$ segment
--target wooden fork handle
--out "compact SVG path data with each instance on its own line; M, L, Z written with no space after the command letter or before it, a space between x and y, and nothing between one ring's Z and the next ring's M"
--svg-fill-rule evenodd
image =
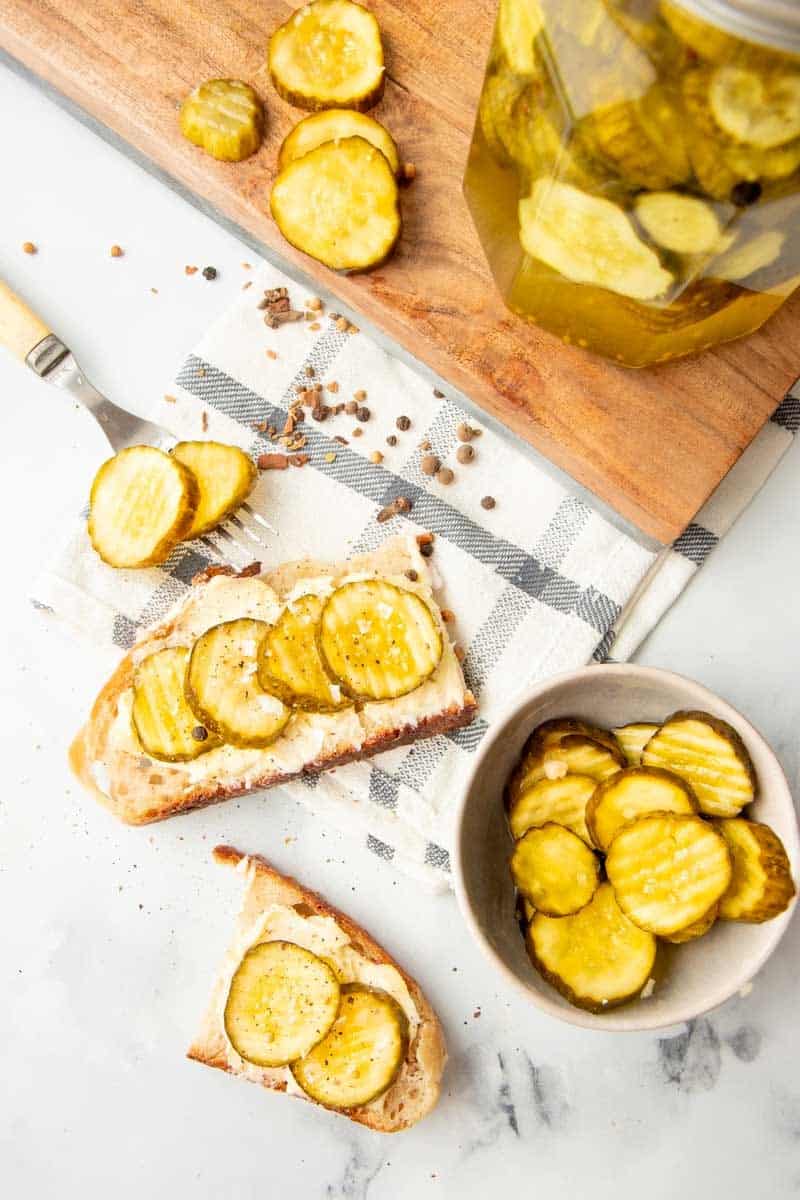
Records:
M24 362L29 354L51 331L47 325L0 279L0 345Z

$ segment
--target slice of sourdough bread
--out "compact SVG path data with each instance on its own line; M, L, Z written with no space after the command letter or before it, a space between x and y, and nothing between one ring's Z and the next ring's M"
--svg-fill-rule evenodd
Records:
M323 918L334 921L349 941L350 946L372 970L390 972L401 997L416 1016L405 1059L396 1080L384 1094L362 1107L335 1111L379 1132L396 1132L415 1124L433 1108L439 1096L441 1078L447 1055L440 1022L415 981L400 968L388 953L360 926L292 878L280 874L259 856L248 856L228 846L218 846L213 853L218 863L234 866L245 876L246 888L243 905L236 923L233 940L216 978L209 1004L197 1035L187 1053L190 1058L247 1079L272 1090L288 1093L317 1104L296 1085L288 1068L262 1068L243 1061L229 1043L224 1026L224 1010L231 978L246 951L259 940L259 921L275 906L288 907L303 920Z
M210 571L198 577L190 591L162 621L142 634L99 694L87 723L74 741L69 755L74 772L103 805L128 824L145 824L187 810L276 785L470 723L478 706L467 686L434 596L430 569L412 534L389 539L377 550L334 565L307 560L286 564L268 573ZM297 713L279 738L265 749L239 749L225 744L185 764L156 761L144 754L131 723L134 671L139 660L166 646L189 645L211 625L244 616L273 622L290 596L305 589L326 589L352 578L382 578L419 594L429 606L441 630L444 649L441 662L431 678L405 697L324 714Z

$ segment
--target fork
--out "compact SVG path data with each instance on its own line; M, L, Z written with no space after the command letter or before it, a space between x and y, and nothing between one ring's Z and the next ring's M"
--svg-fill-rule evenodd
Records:
M44 381L68 393L88 410L96 420L114 452L136 445L148 445L169 452L179 440L162 426L142 418L113 403L98 391L88 379L71 351L27 305L0 278L0 343ZM217 560L230 562L230 551L235 551L248 562L259 549L270 549L264 536L275 532L270 524L245 501L237 511L208 535L198 538Z

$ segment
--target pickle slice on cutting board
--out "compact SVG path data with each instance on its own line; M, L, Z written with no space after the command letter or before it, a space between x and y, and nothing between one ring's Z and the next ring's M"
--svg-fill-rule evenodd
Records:
M767 150L784 145L800 136L800 72L775 71L763 73L740 66L726 65L717 68L711 76L708 95L710 108L716 122L724 132L737 141L761 150Z
M331 109L312 114L300 121L284 139L279 152L278 166L281 170L291 162L303 156L321 144L354 136L361 137L383 153L396 176L400 174L400 161L397 146L386 128L372 117L353 109Z
M273 186L270 201L271 212L283 236L293 246L335 270L352 271L365 270L382 262L389 256L399 236L401 227L397 181L385 155L361 136L324 143L302 157L291 162L280 172Z
M674 279L662 266L658 257L637 235L629 218L617 205L567 184L541 178L534 185L530 195L519 202L520 236L524 251L574 282L592 284L635 299L650 300L664 294Z
M660 728L656 723L632 723L615 729L614 734L630 766L640 766L643 749L652 736Z
M384 57L379 26L373 14L352 0L316 0L298 9L271 36L268 53L268 67L273 84L281 97L293 105L313 111L332 108L369 109L381 98L385 81Z
M599 883L599 863L594 853L579 836L563 826L549 823L540 827L532 828L516 843L510 862L511 875L518 890L531 902L538 912L557 917L576 912L590 901Z
M678 776L658 768L634 767L622 771L599 785L587 805L586 820L594 846L605 852L620 829L629 822L653 812L673 812L690 814L697 813L698 805L690 786Z
M712 816L733 817L756 797L756 775L751 759L740 737L729 724L705 712L681 711L672 715L649 741L642 754L642 765L660 767L673 772L688 782L696 795L701 811Z
M785 234L777 230L766 230L739 244L737 244L714 260L708 267L708 274L712 277L735 282L746 278L769 266L779 258L785 242Z
M714 904L703 917L691 925L673 934L664 936L664 940L672 944L683 944L705 935L714 925L719 915L719 904Z
M539 0L500 0L497 22L497 36L500 47L513 73L523 76L533 75L536 70L536 56L534 41L543 28L544 18Z
M153 758L171 762L187 762L220 745L220 739L201 725L185 699L184 683L190 652L188 647L179 646L162 649L142 659L135 668L132 713L132 724L143 750Z
M397 1078L407 1054L409 1034L407 1018L399 1004L387 992L359 984L342 985L339 1012L327 1036L308 1053L291 1064L292 1075L304 1092L319 1103L330 1108L349 1109L367 1104L382 1095Z
M533 964L543 977L575 1006L599 1013L637 996L650 979L655 961L657 946L656 938L629 920L618 906L612 887L605 881L598 888L589 904L573 915L555 918L539 913L534 914L529 924L526 945Z
M93 546L105 563L119 568L138 568L162 563L190 528L199 498L198 486L190 471L163 451L149 446L134 446L121 451L102 465L95 476L90 492L88 533Z
M307 711L332 712L351 703L328 672L321 657L317 637L324 600L317 596L308 594L295 599L284 611L274 626L268 629L260 643L258 659L258 679L264 690L278 697L287 705Z
M224 1028L230 1043L243 1060L264 1067L284 1066L305 1055L326 1036L334 1024L341 1002L341 989L335 973L330 965L305 948L288 941L276 940L259 943L247 951L232 978L224 1010Z
M671 936L702 919L727 890L732 876L731 855L724 839L709 823L698 816L669 813L656 813L642 817L623 827L615 836L608 850L605 866L608 878L614 889L619 906L634 923L656 935Z
M258 474L255 465L246 453L237 447L212 441L178 442L171 455L189 469L196 479L199 490L198 501L191 526L184 536L188 539L197 537L211 530L239 507L251 491Z
M788 907L796 891L792 876L790 863L782 842L772 829L764 824L739 818L714 820L714 826L725 840L733 857L733 874L730 886L720 901L719 914L721 919L755 923L759 923L776 917Z
M588 845L592 844L585 818L587 803L597 786L597 781L587 776L568 774L561 778L551 779L544 778L533 784L518 795L509 812L509 825L513 837L519 840L529 829L551 823L563 826L572 831Z
M668 191L661 192L654 191L641 195L635 203L634 210L638 220L652 240L663 248L679 254L706 254L715 248L720 239L721 229L716 213L708 203L696 197Z
M235 746L261 748L269 746L282 731L291 717L291 709L276 696L264 690L258 680L257 667L259 644L270 628L265 622L249 618L241 618L213 626L199 637L192 648L185 681L186 696L190 706L199 719L228 743Z
M361 580L342 584L326 601L320 620L319 646L323 661L348 695L355 699L372 700L387 700L409 694L432 676L442 658L443 644L441 631L429 607L417 594L382 580Z
M182 134L191 142L203 149L214 158L225 161L239 162L259 150L263 134L264 112L261 100L252 88L242 81L231 79L213 79L198 85L183 102L180 112L180 126Z

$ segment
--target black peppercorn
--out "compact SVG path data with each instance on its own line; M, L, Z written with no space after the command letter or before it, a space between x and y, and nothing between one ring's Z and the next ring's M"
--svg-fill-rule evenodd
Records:
M206 727L199 725L192 728L192 738L199 742L204 742L209 736Z
M730 197L732 203L738 207L747 207L757 202L762 194L762 186L759 181L744 180L736 183L731 190Z
M208 266L203 269L202 273L203 277L207 280L214 280L217 276L217 269L212 266Z

